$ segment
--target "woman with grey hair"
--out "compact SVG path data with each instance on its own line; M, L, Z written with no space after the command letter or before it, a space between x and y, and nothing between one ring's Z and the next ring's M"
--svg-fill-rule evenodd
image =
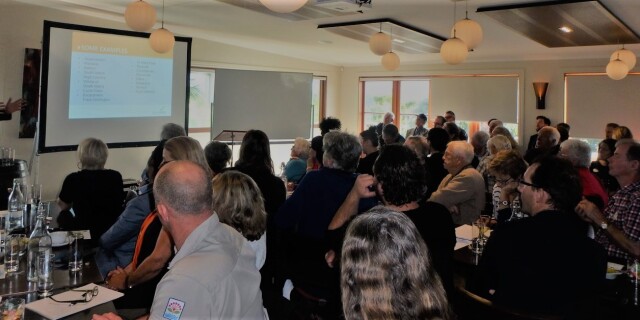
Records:
M308 160L311 145L309 141L301 137L295 138L294 144L291 149L290 159L287 163L284 168L284 173L288 181L293 182L297 184L302 178L305 175L307 166L307 158Z
M588 200L594 203L602 211L608 202L608 195L604 188L595 175L593 175L589 169L591 154L591 149L587 142L576 139L570 139L561 143L560 146L559 156L570 161L577 170L579 174L582 187L582 195Z
M334 215L349 193L356 179L355 173L362 150L361 144L353 134L333 130L323 137L323 166L319 170L309 171L293 193L285 202L276 215L276 227L288 237L279 242L283 245L278 251L285 256L284 267L279 270L285 270L284 279L288 279L284 296L289 298L303 319L319 318L328 319L338 319L340 312L339 280L335 269L330 268L325 262L326 245L329 240L327 236L327 229ZM365 199L360 204L361 211L367 210L375 204L373 199ZM327 301L324 306L318 307L318 298Z
M57 202L61 210L57 220L60 227L66 230L90 230L92 245L97 246L101 235L114 224L123 209L123 202L124 198L122 177L119 172L104 168L108 155L108 149L105 143L95 138L87 138L80 143L77 151L79 171L69 174L64 181ZM68 211L73 208L74 215Z

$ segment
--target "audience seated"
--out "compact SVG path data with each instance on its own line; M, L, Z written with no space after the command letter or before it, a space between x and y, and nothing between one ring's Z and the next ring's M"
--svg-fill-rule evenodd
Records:
M630 139L624 139L617 143L614 155L609 158L609 173L616 178L621 188L611 197L608 205L603 212L595 205L587 200L582 200L576 209L582 218L594 225L597 231L594 239L606 249L609 259L623 264L632 257L640 258L640 144Z
M427 158L429 157L430 151L429 144L426 137L420 136L411 136L405 141L404 146L410 149L417 157L421 166L425 166Z
M181 126L177 124L173 123L166 123L162 128L160 136L161 140L159 144L156 146L152 152L152 156L156 159L161 158L164 145L166 141L172 138L182 136L187 136L185 129ZM143 184L148 183L148 176L145 168L141 176Z
M291 149L290 160L286 164L284 168L284 173L288 181L297 184L302 178L306 174L307 160L309 156L310 142L303 138L299 137L295 139L294 144Z
M425 193L425 199L428 199L431 195L437 189L441 182L448 173L444 166L443 157L446 147L450 140L449 136L445 130L439 127L435 127L428 132L427 141L430 148L430 156L425 160L426 176L426 183L427 189Z
M569 124L562 122L564 123L559 123L556 125L556 129L559 131L560 135L560 143L561 143L569 139L570 135L570 128L571 128Z
M492 138L499 135L505 136L509 141L511 146L512 150L519 150L519 146L518 142L514 139L512 134L511 133L507 128L503 127L496 127L491 133L490 137Z
M156 210L152 210L146 217L140 227L132 260L126 268L117 268L109 273L106 280L109 286L120 290L124 290L125 296L113 302L119 308L150 308L157 283L159 282L167 271L167 265L173 254L173 240L166 231L164 231ZM209 174L210 171L201 146L195 139L184 136L179 136L167 140L162 151L163 158L160 167L168 163L179 160L187 160L197 163ZM149 193L149 197L153 197L153 193Z
M528 166L520 154L520 153L514 150L504 150L499 152L493 157L488 165L487 170L493 178L494 182L492 193L493 208L492 213L492 218L499 224L511 219L512 215L512 203L515 198L520 198L517 189L518 183Z
M379 154L378 148L379 142L378 136L375 131L375 127L372 126L368 129L360 133L360 140L365 157L360 159L356 171L358 173L364 173L372 175L373 173L373 165Z
M65 179L58 197L57 202L61 210L57 220L59 226L65 230L90 230L91 236L91 245L97 248L101 236L109 227L115 223L122 211L124 197L122 176L119 172L104 168L108 155L108 149L105 143L95 138L87 138L79 144L77 152L80 171L69 174Z
M211 208L212 198L211 174L206 167L190 161L175 161L162 168L156 178L154 188L158 213L161 217L162 224L174 240L177 252L171 263L171 268L158 284L150 312L150 319L166 318L168 313L174 318L195 319L250 319L261 320L265 318L260 289L260 275L255 266L255 254L245 239L231 227L221 223ZM102 318L94 316L94 319L113 319L111 314ZM172 305L177 306L170 314L167 310Z
M617 191L620 187L616 179L609 174L609 164L608 159L614 154L616 147L615 149L616 140L612 139L606 139L601 141L598 145L598 153L597 160L592 162L589 169L599 180L609 195L611 195Z
M491 137L491 135L493 131L496 127L503 127L503 123L501 120L497 119L493 119L488 123L489 127L488 133L489 133Z
M119 267L123 268L131 263L135 249L138 234L141 226L147 215L155 209L155 204L152 194L153 180L161 162L156 163L154 157L150 157L147 164L147 172L149 179L149 183L140 187L138 196L128 202L126 207L115 223L100 237L99 242L100 245L95 257L97 265L102 276L105 278L108 272Z
M394 124L390 123L390 124L385 125L383 129L381 138L384 143L379 144L382 146L390 144L402 144L405 142L405 138L399 133L398 129Z
M266 238L267 244L267 257L264 267L260 270L262 277L261 289L265 296L265 304L268 310L272 309L271 304L272 300L270 297L277 294L280 290L275 283L276 269L279 268L279 260L276 245L278 237L275 227L275 214L286 199L286 188L282 180L274 175L273 163L270 152L270 144L268 136L262 131L258 130L250 130L245 134L240 148L239 157L232 170L236 170L248 175L253 179L261 191L267 216L267 232L270 236Z
M487 143L490 137L488 133L483 131L478 131L473 134L470 142L474 149L474 155L479 159L477 160L482 161L485 157L489 155L489 151L487 147Z
M528 163L533 163L537 157L546 156L553 156L557 155L559 150L560 134L557 129L549 126L541 128L538 132L537 142L536 143L535 148L527 150L526 154L524 156L525 161Z
M628 127L624 126L620 126L616 128L615 128L612 134L612 138L615 140L628 139L633 139L633 135L631 131Z
M510 222L493 231L481 256L478 271L480 281L476 289L477 293L490 299L496 304L519 309L530 312L568 316L596 297L597 290L604 283L606 268L606 256L603 249L583 232L575 228L574 208L581 198L580 176L568 161L554 157L542 157L528 168L519 184L518 190L521 194L523 212L530 214L530 218ZM570 276L563 272L558 272L559 266L572 266Z
M608 202L608 195L596 177L589 171L588 167L590 163L591 150L587 142L575 139L571 139L561 143L560 147L559 156L570 161L577 170L580 177L583 197L597 205L600 210L604 209Z
M228 145L224 143L216 141L210 141L204 149L205 157L214 177L218 174L222 172L227 166L229 162L232 157L232 152Z
M357 213L359 201L364 198L379 197L382 201L383 205L391 210L404 213L413 222L429 249L433 264L443 283L447 293L453 293L453 278L452 267L453 249L456 242L453 221L450 213L447 208L438 203L421 201L424 187L424 170L411 150L403 146L397 145L390 145L383 148L374 166L375 177L367 175L361 175L357 177L356 182L345 200L332 220L329 229L334 230L345 225L348 220Z
M489 151L489 155L482 159L479 164L477 168L478 172L482 175L486 185L486 194L493 194L495 191L495 180L493 175L488 169L490 163L497 153L501 151L509 151L513 149L507 137L502 135L497 135L487 140L487 148Z
M468 135L465 130L456 125L458 129L456 136L451 138L451 141L468 141ZM444 117L447 122L455 124L456 118L455 113L452 111L446 111Z
M329 223L351 189L356 178L355 172L362 149L356 137L350 134L338 131L333 131L326 134L323 139L324 165L320 170L308 172L295 191L285 202L276 215L276 225L289 235L281 249L286 255L287 267L285 271L286 278L291 280L295 288L291 293L290 299L296 310L305 319L314 316L319 316L324 319L335 319L340 312L338 274L325 263L326 243L326 234ZM360 211L365 211L374 205L368 201L363 201ZM319 305L320 300L327 302Z
M248 240L251 247L254 250L256 258L256 269L261 269L266 259L267 248L266 245L266 222L267 216L260 190L255 182L248 175L235 171L227 171L214 177L213 182L213 196L212 209L222 223L230 226Z
M431 250L425 244L417 230L406 216L387 208L376 208L356 218L350 225L347 232L342 253L341 285L344 316L346 320L369 319L454 319L440 280L431 264L430 257Z
M546 126L551 126L551 122L550 119L544 116L541 115L536 117L536 132L538 132L542 128ZM527 151L535 148L537 139L538 139L538 133L537 133L529 137L530 138L527 147Z
M444 124L445 122L446 124L446 120L443 116L439 115L440 116L436 116L436 117L433 124L433 128L443 128Z
M478 218L485 205L485 193L484 180L478 171L470 166L473 159L473 147L465 141L452 141L447 146L443 159L445 168L449 173L442 181L435 192L430 196L429 201L439 203L448 208L452 215L454 223L459 224L470 224Z
M376 132L379 138L380 146L384 146L384 141L382 140L382 136L383 130L386 125L394 123L395 115L393 112L387 112L383 117L383 122L378 123L376 126Z

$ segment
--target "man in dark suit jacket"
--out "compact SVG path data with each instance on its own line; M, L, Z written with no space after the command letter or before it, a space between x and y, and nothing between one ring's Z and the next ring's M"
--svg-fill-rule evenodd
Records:
M532 217L511 222L502 226L491 234L480 260L477 287L478 294L488 297L496 304L518 309L529 312L567 316L575 316L588 306L604 281L607 263L604 249L588 237L574 209L581 198L580 177L569 161L555 157L543 157L529 167L517 188L521 194L522 210ZM561 270L570 267L569 275Z
M538 132L542 127L551 125L551 123L550 119L544 116L537 116L536 119L536 132ZM537 133L529 137L530 138L528 144L527 151L531 149L535 148L536 142L538 135Z
M5 120L11 120L12 116L11 114L14 112L21 110L24 106L24 100L20 99L13 101L10 97L9 99L6 103L2 102L0 102L0 121Z

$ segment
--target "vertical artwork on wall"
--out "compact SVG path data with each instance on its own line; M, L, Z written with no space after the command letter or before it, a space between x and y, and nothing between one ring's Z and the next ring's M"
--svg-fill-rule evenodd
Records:
M35 134L38 117L39 103L40 77L41 55L41 50L37 49L25 48L25 54L22 91L22 98L25 102L25 106L21 112L20 119L20 125L19 138L34 138Z

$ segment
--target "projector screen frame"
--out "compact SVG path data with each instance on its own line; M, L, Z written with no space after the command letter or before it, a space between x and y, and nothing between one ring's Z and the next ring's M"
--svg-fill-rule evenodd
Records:
M41 87L37 141L38 153L47 153L77 150L78 144L57 146L46 146L46 140L47 98L48 93L50 41L51 29L56 28L117 35L145 38L149 38L150 34L148 33L114 29L91 26L73 24L44 20L43 31ZM187 55L186 59L185 100L185 115L184 122L180 124L188 131L190 82L192 38L175 36L176 42L182 42L186 43ZM108 148L126 148L156 146L160 141L160 137L156 140L148 141L126 142L107 143Z

